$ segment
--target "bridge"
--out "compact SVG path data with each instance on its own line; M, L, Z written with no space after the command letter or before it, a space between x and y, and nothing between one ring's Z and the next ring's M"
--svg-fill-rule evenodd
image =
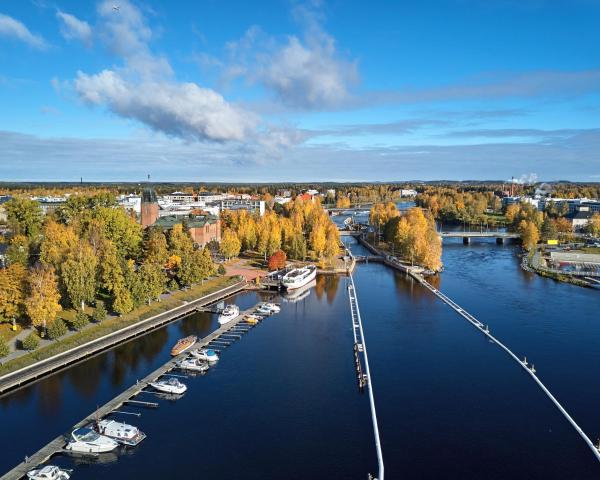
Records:
M497 231L442 231L437 233L443 238L462 238L464 244L469 244L472 238L496 238L497 243L501 244L508 239L520 239L520 234L515 232Z

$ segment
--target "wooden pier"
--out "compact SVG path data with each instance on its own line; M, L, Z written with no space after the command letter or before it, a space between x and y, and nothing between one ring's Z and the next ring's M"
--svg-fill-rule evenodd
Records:
M189 350L173 358L157 369L96 410L92 412L85 418L75 425L66 433L54 439L34 454L28 457L21 463L0 478L0 480L18 480L26 476L27 472L48 461L52 456L62 453L72 430L85 426L114 412L124 405L129 404L147 408L155 408L159 404L135 398L142 393L153 393L145 389L150 383L154 382L164 375L171 375L171 371L179 369L175 363L189 355ZM240 313L236 318L218 328L207 336L197 341L192 348L213 347L213 343L217 343L218 339L232 331L236 331L236 338L242 338L237 332L242 331L246 332L259 324L250 324L244 321L246 315L255 311L259 304ZM234 343L231 338L226 344L219 347L219 351ZM244 325L244 329L238 329L240 325Z

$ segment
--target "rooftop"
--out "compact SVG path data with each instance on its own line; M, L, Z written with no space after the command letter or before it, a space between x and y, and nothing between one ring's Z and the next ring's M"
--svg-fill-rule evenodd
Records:
M167 215L159 218L153 225L164 229L171 229L177 224L183 224L190 228L197 228L205 226L207 224L213 224L218 221L218 217L211 215L190 215L186 216L182 215Z

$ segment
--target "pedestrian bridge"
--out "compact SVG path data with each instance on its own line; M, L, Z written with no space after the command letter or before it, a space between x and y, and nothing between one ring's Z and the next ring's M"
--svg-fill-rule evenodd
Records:
M463 238L463 243L468 244L472 238L495 238L498 243L503 243L507 239L520 239L520 234L515 232L497 231L442 231L437 233L443 238Z

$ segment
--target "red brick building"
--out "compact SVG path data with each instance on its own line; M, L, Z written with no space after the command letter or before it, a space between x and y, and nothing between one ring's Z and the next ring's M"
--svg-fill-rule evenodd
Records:
M221 238L221 230L220 219L213 215L206 214L200 215L175 216L175 215L160 217L152 226L167 230L171 230L175 224L183 224L188 230L195 244L201 247L212 241L220 242Z
M143 228L145 228L155 223L159 216L159 207L157 198L156 194L154 190L150 188L145 188L142 194L141 203L141 224Z

